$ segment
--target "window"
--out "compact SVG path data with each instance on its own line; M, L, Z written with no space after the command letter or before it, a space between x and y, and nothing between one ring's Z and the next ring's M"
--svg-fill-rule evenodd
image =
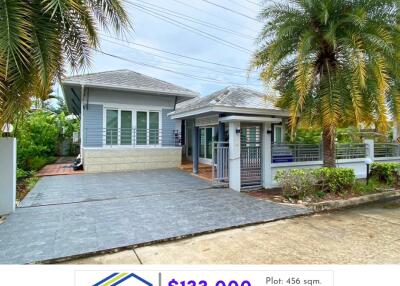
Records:
M280 125L275 125L274 128L274 143L281 143L283 142L282 133L282 126Z
M111 108L105 110L105 145L156 145L160 144L160 120L158 111L137 111Z
M132 111L128 111L122 110L121 113L121 145L131 145L132 143L132 134L133 136L132 127Z
M137 119L136 138L136 144L139 145L146 145L147 143L147 112L139 111L137 113L136 121Z
M106 144L109 145L117 145L118 143L118 110L111 110L111 109L106 111Z

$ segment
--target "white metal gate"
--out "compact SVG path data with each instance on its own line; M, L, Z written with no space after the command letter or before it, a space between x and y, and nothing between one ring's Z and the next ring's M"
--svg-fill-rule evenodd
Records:
M261 134L261 125L256 125L252 126L247 126L241 127L241 188L251 188L258 187L262 185L262 169Z
M212 179L213 185L218 186L229 186L229 175L228 171L229 157L229 142L212 142L213 146L212 163L213 161L212 170Z

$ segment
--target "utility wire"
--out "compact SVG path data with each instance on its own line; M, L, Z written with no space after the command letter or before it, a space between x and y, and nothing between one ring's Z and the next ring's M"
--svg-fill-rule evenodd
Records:
M202 0L202 1L207 3L218 7L225 10L229 11L233 13L247 18L257 22L261 22L258 19L248 15L235 10L225 6L215 3L211 1L206 0Z
M199 62L210 64L227 68L244 71L247 71L247 69L229 65L210 61L202 59L184 55L174 52L164 50L152 47L147 45L131 42L126 40L125 42L134 45L149 49L168 54L192 60ZM113 37L109 35L100 33L100 35L111 38L116 40L120 40L119 38Z
M198 76L186 73L176 71L157 66L149 64L142 62L136 61L123 57L108 53L97 49L92 49L95 51L104 55L124 61L139 65L169 72L175 74L198 80L216 84L225 85L230 85L247 86L251 86L259 88L261 85L260 86L248 84L237 83L235 82L223 81L211 78Z
M243 74L233 73L226 70L224 71L212 69L212 70L205 66L201 66L179 61L170 57L163 56L136 48L114 41L101 37L102 40L105 41L115 44L119 46L131 49L140 52L156 57L167 60L169 61L164 63L169 64L184 66L191 67L195 68L209 71L226 75L239 77L245 79L250 79L259 80L256 78L252 78Z
M247 2L259 7L263 7L263 5L260 5L262 4L255 2L257 1L246 0Z
M174 25L190 31L196 34L201 35L206 38L213 40L219 43L245 53L251 54L252 51L246 48L231 42L225 40L221 38L197 28L191 26L163 15L159 13L152 11L150 9L142 7L141 6L128 1L125 1L129 4L137 8L143 12L170 23Z
M236 24L236 26L240 26L243 30L243 28L254 33L258 33L259 32L250 28L234 22L227 22L226 19L224 18L222 18L218 15L211 13L207 10L197 7L183 1L179 0L171 0L173 1L187 7L189 7L195 10L195 11L199 11L203 12L203 13L216 18L220 20L225 20L225 22L229 23L230 24Z
M257 39L253 36L230 29L226 27L220 26L203 20L194 18L194 17L178 12L169 9L164 7L141 0L140 2L136 1L134 1L136 4L154 11L168 14L178 18L182 19L217 30L232 34L233 35L253 40ZM127 1L128 2L132 4L131 2Z

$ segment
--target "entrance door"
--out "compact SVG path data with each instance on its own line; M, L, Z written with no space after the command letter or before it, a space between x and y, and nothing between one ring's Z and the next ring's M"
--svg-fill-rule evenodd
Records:
M248 188L257 187L262 185L262 172L261 168L262 164L261 141L261 125L254 125L252 126L247 126L241 127L241 182L242 188Z
M200 151L199 156L201 164L202 163L212 163L212 150L213 132L213 128L211 127L203 127L201 128L200 129Z

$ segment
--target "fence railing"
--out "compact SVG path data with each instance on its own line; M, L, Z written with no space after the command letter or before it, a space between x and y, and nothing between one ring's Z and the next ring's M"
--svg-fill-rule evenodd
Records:
M362 143L358 144L359 143L351 143L347 144L336 144L336 159L352 159L365 158L367 155L367 145Z
M272 163L298 162L314 161L318 161L322 160L322 146L318 144L272 144Z
M132 147L149 146L181 146L181 133L177 130L147 129L121 128L104 128L100 129L92 128L86 128L85 130L83 144L84 147L120 146Z
M395 157L400 157L400 144L392 143L375 143L374 146L374 157L378 158Z
M272 163L300 162L317 161L323 161L323 149L321 144L272 144ZM352 143L354 144L336 144L336 159L350 159L365 158L367 155L367 146L364 144Z

